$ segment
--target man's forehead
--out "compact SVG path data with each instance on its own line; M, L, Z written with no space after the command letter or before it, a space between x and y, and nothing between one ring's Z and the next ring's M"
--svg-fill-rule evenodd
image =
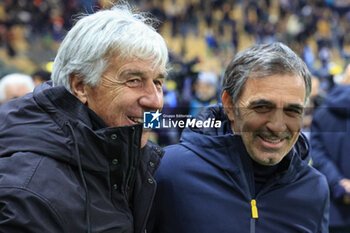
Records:
M253 92L249 95L246 95L239 99L244 99L249 102L252 103L260 104L267 103L300 103L298 102L302 103L304 102L303 95L299 95L303 92L298 93L297 91L289 93L285 93L285 95L283 95L283 90L278 90L280 91L273 91L267 92L261 91L257 92Z
M161 70L162 69L150 69L152 70L145 68L145 69L141 67L131 67L121 70L120 75L123 77L131 75L134 76L144 77L148 77L149 74L151 74L153 78L161 79L165 79L166 75L166 72Z
M287 81L293 80L295 82L305 83L305 81L303 77L297 74L291 73L278 73L269 75L265 74L260 74L257 72L250 74L246 81L246 83L249 82L261 82L273 84L277 82L278 84L284 83Z
M282 103L287 104L303 104L305 100L306 90L304 80L300 76L292 75L274 75L272 76L263 77L257 78L248 78L241 96L240 95L240 100L251 103L254 102L268 102L278 104Z
M120 74L141 73L155 73L160 74L164 76L166 76L166 67L163 66L165 65L155 64L153 60L131 59L124 59L120 57L116 57L114 58L109 60L111 69L115 71Z
M303 101L299 101L294 99L293 100L281 97L279 98L267 98L261 97L263 98L253 98L248 101L248 105L254 106L255 105L268 105L276 107L283 107L290 106L299 107L303 107L304 103Z

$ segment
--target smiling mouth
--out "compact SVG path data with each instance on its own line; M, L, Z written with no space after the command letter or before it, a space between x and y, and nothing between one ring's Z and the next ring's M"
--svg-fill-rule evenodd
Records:
M264 137L260 135L257 137L260 139L260 143L261 143L263 147L273 149L279 149L284 145L286 138L274 137L273 138L269 137Z
M143 124L143 118L141 117L129 117L131 116L127 117L131 120L130 121L134 122L135 124L139 124L139 123Z
M269 143L276 144L282 141L283 140L285 139L283 138L271 138L259 136L262 140L267 142Z

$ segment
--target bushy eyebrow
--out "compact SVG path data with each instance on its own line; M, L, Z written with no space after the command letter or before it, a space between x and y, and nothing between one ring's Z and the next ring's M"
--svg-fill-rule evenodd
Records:
M260 99L252 101L249 105L251 106L258 105L267 105L274 106L276 105L272 102L264 99Z
M250 103L250 106L259 105L263 105L276 106L276 104L272 102L265 99L257 99L259 100L255 100ZM303 111L304 107L302 105L294 103L290 104L289 104L283 108L291 108L296 109L302 111Z
M143 77L146 75L142 74L144 73L136 70L125 70L121 72L120 77L123 79L127 78L129 76L134 76Z
M160 73L157 77L157 79L161 79L165 80L166 76L166 74Z
M146 77L145 73L137 70L126 70L122 72L120 76L122 77L120 78L124 78L130 75L135 76L141 77L142 78L146 78ZM165 79L165 74L161 73L154 79Z
M302 105L298 104L290 104L285 108L290 108L295 109L302 112L304 109L304 107Z

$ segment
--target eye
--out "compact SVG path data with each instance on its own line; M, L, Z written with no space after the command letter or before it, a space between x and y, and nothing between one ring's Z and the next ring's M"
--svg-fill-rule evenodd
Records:
M256 105L258 106L254 106L253 109L253 110L259 113L265 113L270 111L271 109L271 107L267 105Z
M140 79L138 79L134 78L136 79L131 79L126 82L126 85L129 87L133 88L137 87L141 87L142 85L142 80Z
M163 84L163 80L154 80L154 83L157 87L162 88Z
M297 117L302 116L303 112L303 109L295 108L287 108L284 110L287 114L288 115L292 117Z

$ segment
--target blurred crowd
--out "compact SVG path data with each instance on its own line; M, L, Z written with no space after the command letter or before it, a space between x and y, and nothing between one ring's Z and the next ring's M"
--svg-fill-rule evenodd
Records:
M350 31L350 2L345 0L300 0L296 1L280 0L228 0L188 0L135 0L129 2L138 6L141 10L151 12L159 21L158 29L166 39L170 50L171 71L164 89L165 97L165 111L177 112L194 116L203 107L220 101L220 82L226 65L236 52L256 43L264 43L280 41L288 45L303 58L314 77L314 92L309 109L319 106L332 88L343 80L350 53L350 34L345 32ZM50 63L54 58L58 45L79 15L90 13L98 9L110 6L114 1L94 0L2 0L0 4L0 77L13 73L23 73L31 76L38 70L50 72ZM174 136L160 141L165 144L177 142L179 132L175 132ZM307 133L311 121L312 109L307 114L305 127Z

